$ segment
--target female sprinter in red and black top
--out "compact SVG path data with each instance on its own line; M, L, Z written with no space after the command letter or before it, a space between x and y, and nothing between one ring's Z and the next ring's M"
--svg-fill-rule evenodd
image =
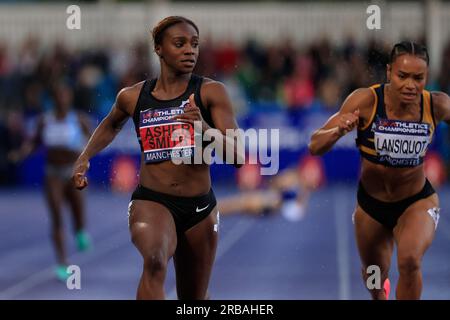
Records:
M326 122L324 126L313 134L309 147L312 154L320 155L330 150L337 140L357 127L357 142L362 158L361 173L357 197L358 202L354 215L354 220L357 243L362 263L362 271L364 279L368 278L367 268L372 265L379 266L381 273L381 284L385 284L385 291L380 287L369 290L374 299L387 299L388 275L394 243L397 245L397 255L399 279L395 294L398 299L420 299L422 288L421 261L426 251L432 242L439 217L439 199L424 173L423 160L437 124L441 121L450 122L450 100L447 94L440 92L429 92L424 90L428 73L429 56L425 47L412 42L402 42L395 45L391 52L387 72L388 83L356 90L345 100L341 109Z
M211 185L209 166L205 163L176 165L171 159L189 154L192 141L186 140L183 148L174 146L172 133L177 129L186 129L196 121L202 121L203 132L212 127L219 129L225 142L225 129L237 129L231 102L222 83L192 74L199 54L199 30L192 20L177 16L171 16L160 21L153 30L154 49L160 60L161 73L158 78L141 82L121 90L112 109L95 131L75 165L73 178L77 187L81 189L87 185L86 172L89 166L89 159L110 144L129 117L133 119L141 149L141 161L139 184L133 194L129 207L129 225L132 241L143 257L143 270L137 292L137 299L161 299L165 298L164 283L168 262L173 256L175 267L178 299L205 299L217 247L219 218L214 194ZM236 157L236 148L232 150Z

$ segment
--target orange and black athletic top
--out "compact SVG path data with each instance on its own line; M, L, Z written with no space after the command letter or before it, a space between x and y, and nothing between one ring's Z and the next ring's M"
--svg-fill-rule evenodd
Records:
M392 119L388 119L386 112L384 101L384 84L378 84L371 87L370 88L375 98L370 118L364 127L358 128L356 143L360 151L361 156L374 163L390 167L414 167L422 164L425 155L432 138L436 125L433 112L432 96L429 91L424 90L421 96L420 109L421 107L421 117L419 122L408 121Z

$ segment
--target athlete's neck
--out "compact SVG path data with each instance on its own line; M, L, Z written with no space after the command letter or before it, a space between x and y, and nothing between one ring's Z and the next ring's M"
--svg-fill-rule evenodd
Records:
M186 83L191 79L191 73L182 74L178 74L174 72L170 71L165 68L161 67L161 73L157 81L155 86L154 91L161 91L170 96L179 95L181 91L184 91L186 87Z
M393 94L392 90L389 85L385 85L385 104L386 106L393 114L400 115L407 113L410 113L418 107L420 108L420 100L409 103L402 102L399 96L395 94Z
M58 109L54 111L55 117L58 119L64 119L67 115L69 111L67 110L58 110Z

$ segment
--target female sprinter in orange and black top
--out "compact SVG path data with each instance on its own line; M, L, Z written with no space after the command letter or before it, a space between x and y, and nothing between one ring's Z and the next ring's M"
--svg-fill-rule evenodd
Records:
M221 83L192 74L199 52L199 30L193 22L183 17L173 16L163 19L153 30L154 49L160 60L161 74L157 79L148 80L121 90L111 111L97 128L75 165L74 182L80 190L88 184L85 175L89 165L89 159L109 144L130 116L133 120L141 149L140 184L133 193L129 208L129 224L132 241L143 257L143 270L137 293L137 299L164 299L164 282L169 259L174 256L178 299L203 299L207 297L207 289L215 256L219 218L214 193L211 187L209 166L205 163L176 165L172 160L179 156L189 156L192 151L192 143L188 138L181 148L173 144L174 131L186 129L192 132L193 121L202 121L202 130L214 127L224 134L226 129L236 129L237 125L233 114L232 105L224 87ZM236 147L232 151L236 157Z
M367 88L358 89L346 99L340 111L331 117L326 124L312 135L309 147L312 154L319 155L331 149L338 139L357 127L357 142L362 158L361 174L357 197L358 202L354 215L356 239L362 263L363 278L368 279L367 268L371 265L378 265L381 270L382 283L388 284L388 274L394 242L397 246L397 254L399 277L396 293L398 299L420 299L422 289L421 260L433 239L439 216L439 199L424 173L423 160L435 128L440 121L450 122L450 98L443 92L429 92L424 89L427 80L429 57L425 47L412 42L400 42L393 47L387 69L388 83ZM386 287L383 291L380 287L370 290L373 299L387 299Z

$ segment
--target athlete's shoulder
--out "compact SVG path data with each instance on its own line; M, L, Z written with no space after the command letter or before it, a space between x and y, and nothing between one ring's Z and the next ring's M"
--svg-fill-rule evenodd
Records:
M202 84L203 86L207 86L213 88L217 87L221 87L225 88L225 85L221 82L207 77L203 77L203 81Z
M364 112L364 110L371 110L375 102L376 98L375 93L374 95L373 89L369 88L358 88L348 95L344 103L344 106L347 105L349 109L360 109L360 111Z
M121 102L126 102L126 101L131 99L131 100L138 97L143 86L145 82L146 81L142 81L140 82L135 84L131 86L125 87L120 90L117 96L117 99L123 101Z
M374 91L372 87L365 87L363 88L359 88L353 91L348 97L361 103L366 103L370 105L374 102L375 98Z
M226 93L226 87L222 82L205 77L203 77L202 88L202 92L215 94Z
M429 93L431 93L434 105L440 105L444 106L449 104L450 98L446 93L439 91L433 91Z
M450 98L446 93L438 91L434 91L432 92L431 93L432 99L434 112L436 120L440 121L444 119L445 120L449 119L450 113Z
M201 89L201 96L202 100L205 105L209 105L210 103L214 103L214 101L218 101L228 96L227 93L225 85L222 82L211 79L212 78L203 77L203 79Z
M142 81L140 82L135 84L131 86L122 88L117 95L116 101L116 105L121 109L130 113L134 110L135 107L139 97L139 95L145 82L146 81Z

